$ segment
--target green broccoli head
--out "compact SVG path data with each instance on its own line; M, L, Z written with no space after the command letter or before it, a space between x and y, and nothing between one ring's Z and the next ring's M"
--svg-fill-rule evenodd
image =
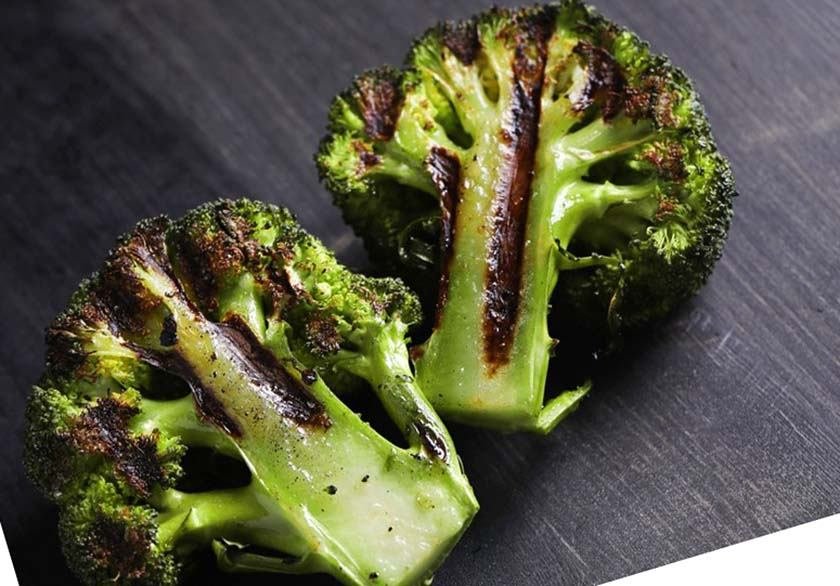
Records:
M729 166L717 150L697 95L686 76L632 33L612 23L577 0L516 10L495 9L464 22L440 24L420 37L409 52L404 70L378 69L363 74L332 104L328 133L315 157L322 177L348 221L363 238L373 258L417 287L436 326L417 363L419 377L440 410L451 417L505 427L533 427L542 408L545 365L554 342L548 338L545 322L551 298L592 333L612 341L624 329L639 327L661 317L704 284L720 254L729 225L734 188ZM475 358L469 369L455 359L455 349L468 347Z
M404 336L405 328L422 319L418 298L399 279L371 278L350 271L338 263L333 254L316 239L301 229L287 210L247 200L206 205L188 213L171 239L173 247L181 251L178 270L193 287L193 294L203 309L222 321L228 313L242 316L262 339L282 330L282 340L291 346L299 360L317 371L335 390L360 389L360 377L336 365L340 349L342 358L374 327L388 324Z
M175 584L203 551L212 551L224 571L325 572L348 584L368 584L374 575L395 584L410 584L431 575L475 513L476 505L447 432L418 389L410 369L405 336L408 325L419 318L419 302L397 279L368 279L343 268L321 243L301 229L288 211L252 201L219 201L194 210L177 223L162 217L145 221L118 242L99 273L85 282L47 332L47 372L30 397L27 414L26 465L33 482L60 507L60 533L69 564L85 583ZM385 439L339 399L326 380L338 385L361 382L374 393L404 435L407 449ZM361 510L369 517L364 524L357 521Z
M153 507L136 502L135 494L103 476L91 476L87 484L79 489L79 500L70 500L61 512L59 531L67 559L75 561L74 569L85 584L100 584L114 582L133 584L177 584L180 572L179 563L167 543L158 540L157 512Z

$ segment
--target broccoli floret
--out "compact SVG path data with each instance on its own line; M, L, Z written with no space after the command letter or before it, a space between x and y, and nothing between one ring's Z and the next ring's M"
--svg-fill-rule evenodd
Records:
M25 458L30 477L60 509L60 534L69 564L84 583L175 584L204 552L212 552L222 570L291 573L328 573L347 584L416 584L428 579L464 531L478 508L448 433L414 382L406 345L406 328L421 317L418 299L399 280L368 278L348 271L284 209L247 200L215 202L196 209L176 223L162 217L142 222L119 242L98 274L87 280L48 330L47 369L28 404ZM404 436L407 448L390 442L339 399L324 380L365 381Z
M433 328L429 339L415 351L418 382L442 416L478 425L546 432L576 406L589 387L562 392L545 404L547 363L557 342L549 335L547 317L553 299L595 339L614 341L622 333L660 318L704 284L721 252L730 221L734 187L728 164L718 152L703 111L688 77L630 32L610 22L580 2L571 0L547 6L513 10L495 9L464 22L442 24L425 33L412 47L403 71L384 68L363 73L332 105L328 133L315 156L322 179L375 260L420 291Z

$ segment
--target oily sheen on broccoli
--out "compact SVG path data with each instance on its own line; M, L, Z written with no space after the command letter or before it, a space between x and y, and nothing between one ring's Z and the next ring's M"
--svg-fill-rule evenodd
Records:
M448 433L414 382L406 346L406 328L419 318L419 301L399 280L367 278L344 269L321 243L302 230L287 210L247 200L217 202L196 209L175 223L164 217L144 221L119 241L99 273L85 282L48 331L48 366L28 405L26 461L30 477L60 508L60 534L69 565L85 583L174 584L198 556L212 553L223 570L330 574L346 584L418 584L430 577L470 522L478 507ZM339 385L354 378L365 380L405 438L407 449L388 441L336 396L324 381Z
M322 177L348 221L363 238L373 259L420 290L434 323L430 338L417 350L416 368L419 385L445 418L506 429L550 430L576 405L589 386L560 393L545 403L547 366L556 342L548 333L547 318L552 300L596 339L614 339L616 334L657 320L704 283L720 255L730 221L734 188L728 164L718 152L706 118L688 78L632 33L611 23L577 0L567 2L517 10L495 9L464 22L440 24L420 37L409 52L403 71L384 67L363 73L332 104L328 133L315 157Z

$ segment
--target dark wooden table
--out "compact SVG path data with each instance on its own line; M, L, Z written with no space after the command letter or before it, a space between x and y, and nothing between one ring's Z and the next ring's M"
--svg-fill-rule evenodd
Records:
M483 508L467 535L438 574L436 584L593 584L694 555L840 511L840 57L840 4L833 0L624 0L601 0L602 9L671 55L697 82L723 151L731 157L741 194L727 250L708 286L655 333L637 342L598 377L596 390L576 415L550 437L504 436L458 428L454 432ZM358 70L386 62L399 63L411 38L439 18L465 16L484 6L482 1L397 1L78 2L17 4L0 10L0 328L0 430L0 516L22 584L68 584L71 580L60 557L53 509L31 491L20 464L23 405L43 363L42 331L84 274L96 269L115 237L145 215L180 212L216 196L246 194L294 207L304 225L335 248L346 262L364 267L364 253L318 184L311 157L323 130L328 101ZM252 578L234 580L243 584L279 582Z

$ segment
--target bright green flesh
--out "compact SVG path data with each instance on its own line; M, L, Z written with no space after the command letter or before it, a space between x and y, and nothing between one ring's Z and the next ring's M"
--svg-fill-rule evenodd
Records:
M473 145L459 156L463 168L454 235L454 257L450 267L448 297L437 325L416 363L417 379L437 410L446 418L496 428L548 432L570 413L589 389L589 385L561 393L545 404L545 382L553 341L548 333L547 318L550 299L561 266L557 240L565 247L577 227L588 217L602 215L609 205L626 200L624 192L611 199L608 193L602 200L611 202L600 207L591 197L577 196L591 187L581 181L593 163L650 137L646 125L623 123L609 129L599 120L570 135L568 131L580 118L570 110L569 100L552 101L547 95L543 96L531 197L529 201L521 273L520 303L508 361L498 365L488 365L484 358L483 327L488 248L494 191L502 164L501 123L511 106L511 81L505 79L509 69L495 67L500 80L497 103L468 99L456 104L474 138ZM575 41L556 34L552 42L549 66L569 55ZM505 64L508 55L491 41L483 43L492 61ZM465 70L452 56L444 63L449 72Z
M282 413L272 392L253 383L246 371L248 359L237 346L226 343L222 328L195 312L173 281L162 271L137 265L134 269L149 292L162 302L177 324L177 343L166 350L149 345L155 352L175 352L186 362L202 387L208 389L243 433L232 441L260 484L246 493L255 502L242 509L252 528L264 509L266 518L282 523L283 529L268 527L260 545L275 548L304 561L292 567L277 560L278 571L326 571L347 584L369 584L374 576L380 584L415 584L425 579L455 543L478 507L457 462L446 463L390 444L336 398L319 380L308 386L313 396L323 405L331 424L327 427L297 423ZM424 403L410 377L399 378L399 372L389 371L389 376L380 376L382 385L395 385L412 400ZM180 510L182 497L169 493L162 504ZM186 429L190 427L174 408L169 423ZM201 517L203 508L193 511L195 524L213 523ZM253 556L257 562L252 569L271 569L260 556ZM289 360L288 371L300 380L300 372ZM444 436L450 456L456 458L449 436ZM236 566L249 565L247 555L236 560ZM203 500L208 515L214 514L214 506ZM202 443L200 432L194 429L197 443ZM218 552L221 561L227 560L225 551ZM231 494L221 492L218 498L229 498ZM392 365L381 365L380 373ZM229 539L236 542L236 530Z
M506 430L548 431L578 405L589 384L568 392L545 386L552 347L570 348L580 336L580 354L613 345L619 334L661 318L703 284L720 254L729 220L734 191L728 166L717 150L698 99L685 75L630 32L607 21L580 1L511 10L493 9L465 22L442 24L416 41L401 72L387 68L364 72L332 105L329 132L317 155L318 168L350 225L363 237L373 259L402 276L425 295L427 314L435 314L431 336L414 354L418 383L445 419ZM553 294L563 305L560 314L570 330L548 333L548 320ZM439 274L437 305L431 308L430 298ZM433 221L441 219L437 254Z

